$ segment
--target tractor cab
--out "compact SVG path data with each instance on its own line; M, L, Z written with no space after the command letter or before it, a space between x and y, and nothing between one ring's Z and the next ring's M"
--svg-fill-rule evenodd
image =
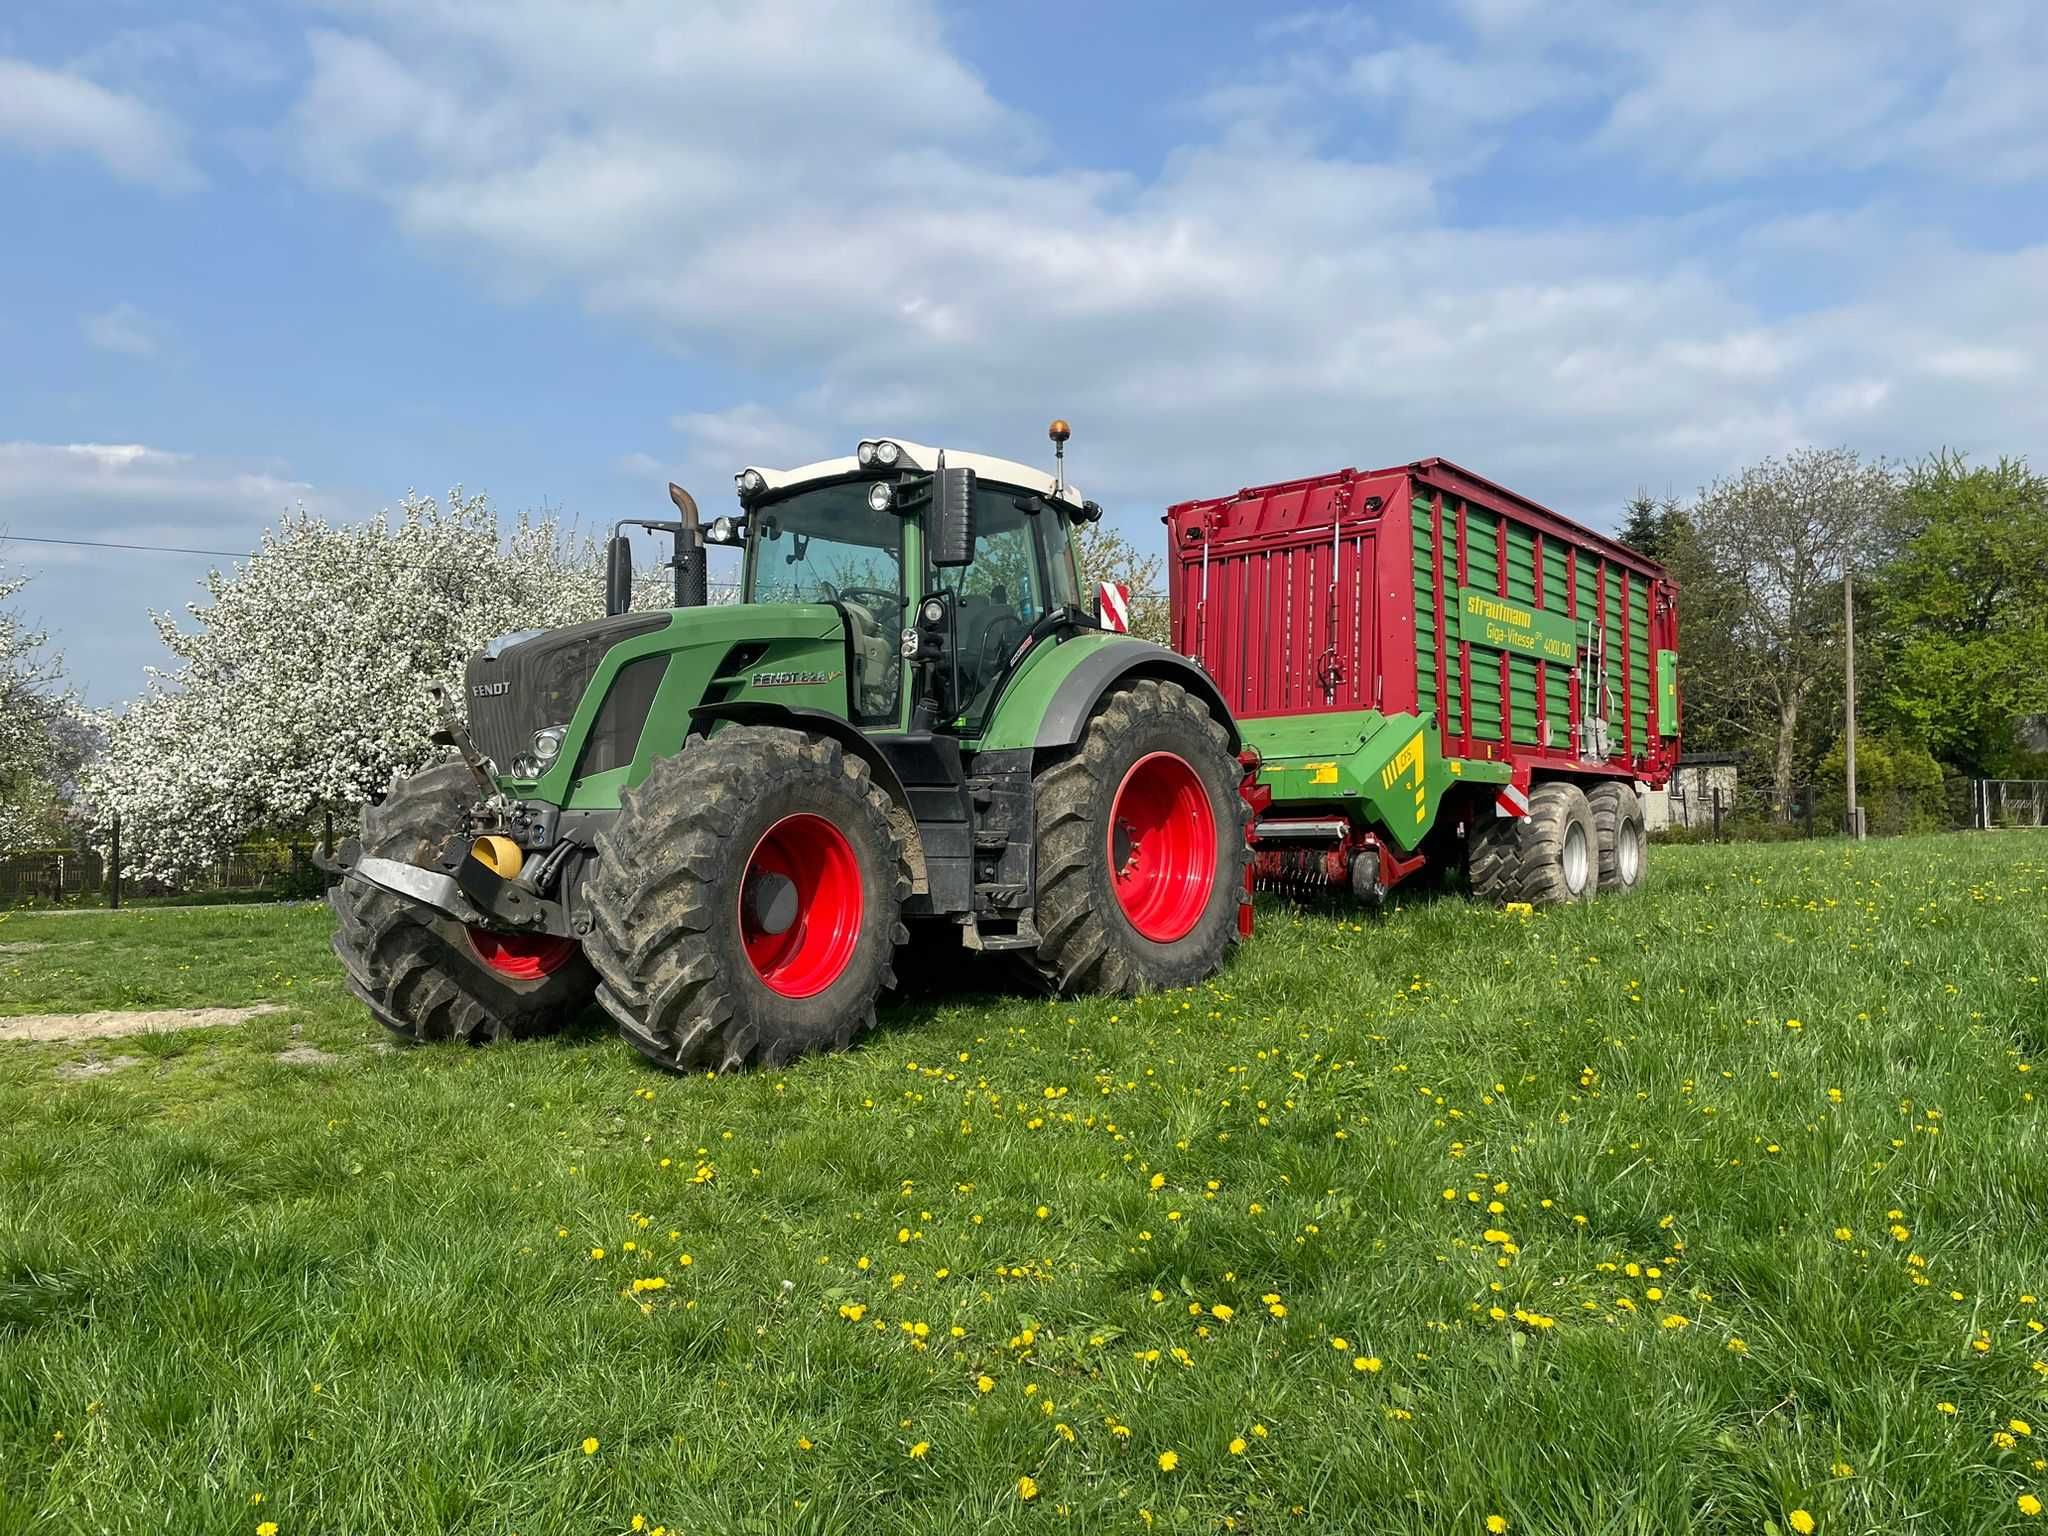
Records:
M1013 461L881 437L862 441L854 454L784 471L750 465L735 476L742 516L713 522L707 540L745 546L742 600L751 603L826 603L841 610L847 627L850 718L869 729L920 728L973 736L1028 639L1064 625L1088 626L1071 539L1073 523L1100 517L1100 510L1056 474Z

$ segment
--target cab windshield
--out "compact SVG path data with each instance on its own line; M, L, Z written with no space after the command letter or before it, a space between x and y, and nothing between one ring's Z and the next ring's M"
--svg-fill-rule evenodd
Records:
M903 571L903 519L893 511L874 511L865 500L869 480L814 485L759 507L750 518L745 600L757 603L836 603L844 609L850 629L853 673L850 696L854 713L863 724L895 719L901 670L898 640L907 604Z

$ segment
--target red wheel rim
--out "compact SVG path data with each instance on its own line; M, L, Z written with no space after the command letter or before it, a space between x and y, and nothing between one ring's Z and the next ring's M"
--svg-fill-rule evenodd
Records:
M739 888L738 917L743 945L758 976L770 990L789 998L811 997L832 985L848 969L859 936L864 906L862 882L853 847L840 829L820 816L804 813L786 816L766 830L751 854Z
M1142 756L1123 777L1112 803L1108 840L1108 853L1113 889L1125 916L1141 936L1158 944L1178 941L1193 929L1208 904L1216 880L1218 857L1216 825L1206 789L1193 767L1177 754L1161 751Z
M466 929L472 950L483 963L496 972L514 979L535 980L549 976L567 964L580 947L575 940L559 936L509 934L473 926Z

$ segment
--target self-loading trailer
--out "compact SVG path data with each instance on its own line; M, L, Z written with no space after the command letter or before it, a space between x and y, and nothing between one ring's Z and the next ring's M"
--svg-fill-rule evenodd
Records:
M1425 868L1467 870L1474 893L1500 901L1563 902L1637 887L1646 853L1642 791L1665 784L1679 755L1676 590L1657 562L1444 459L1428 459L1379 471L1346 470L1174 505L1166 515L1174 645L1213 678L1241 733L1254 819L1253 879L1268 889L1346 887L1369 901Z

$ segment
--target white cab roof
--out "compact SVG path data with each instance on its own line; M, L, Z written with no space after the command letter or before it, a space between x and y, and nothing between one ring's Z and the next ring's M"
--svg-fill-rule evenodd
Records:
M1075 508L1083 505L1083 497L1070 482L1056 491L1054 477L1044 469L1019 462L966 451L937 449L901 438L874 437L865 441L894 441L903 452L897 468L907 467L929 473L936 467L939 454L943 450L948 468L971 468L977 477L1049 497L1055 496ZM865 472L854 454L850 454L788 469L751 465L744 467L760 474L768 490L781 490L813 481L831 479Z

